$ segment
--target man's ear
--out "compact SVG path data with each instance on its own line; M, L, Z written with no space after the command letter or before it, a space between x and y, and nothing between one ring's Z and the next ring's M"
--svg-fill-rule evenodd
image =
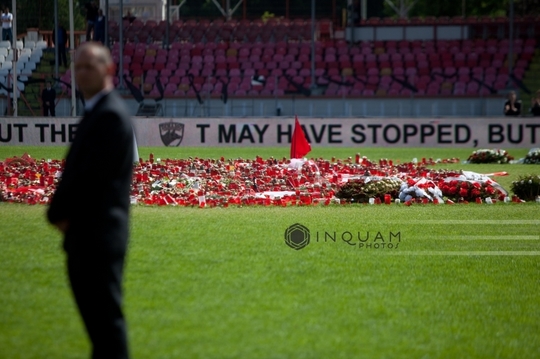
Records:
M108 67L107 72L107 74L111 76L115 76L116 74L116 65L113 61Z

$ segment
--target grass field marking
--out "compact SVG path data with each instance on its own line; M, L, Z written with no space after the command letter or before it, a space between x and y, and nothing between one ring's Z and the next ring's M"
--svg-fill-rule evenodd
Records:
M451 225L510 225L540 225L540 220L410 220L412 221L401 222L403 221L389 222L398 224L402 223L407 224L437 224L442 225L446 224Z
M495 235L491 236L481 235L467 235L465 236L438 236L432 237L429 239L438 240L495 240L540 240L540 235Z
M381 252L376 255L390 255L413 256L540 256L540 251L394 251L390 252Z

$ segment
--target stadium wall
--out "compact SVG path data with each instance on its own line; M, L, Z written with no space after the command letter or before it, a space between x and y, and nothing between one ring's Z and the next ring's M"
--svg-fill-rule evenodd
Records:
M276 98L240 98L230 97L225 104L220 98L210 98L202 97L202 105L195 98L173 99L163 99L160 103L164 111L159 116L180 118L207 117L266 117L281 116L326 117L342 118L371 117L383 118L392 117L404 118L419 117L423 118L438 117L495 117L502 116L505 96L478 98L463 97L435 98L428 97L416 98L356 98L298 97L289 96ZM69 116L72 102L68 99L61 99L56 108L57 116ZM127 101L133 115L136 115L139 104L133 98L128 98ZM0 99L0 108L4 113L7 103L7 99ZM527 116L529 99L525 98L524 103L523 114Z
M540 122L535 118L488 118L387 118L383 119L369 118L343 118L299 118L308 139L314 146L325 147L447 147L480 148L525 148L540 147ZM202 147L243 146L247 147L268 146L282 146L290 143L294 126L294 117L266 118L200 118L134 117L134 124L138 146L166 147ZM50 146L63 146L72 141L76 132L78 118L24 117L0 118L0 146L27 145Z

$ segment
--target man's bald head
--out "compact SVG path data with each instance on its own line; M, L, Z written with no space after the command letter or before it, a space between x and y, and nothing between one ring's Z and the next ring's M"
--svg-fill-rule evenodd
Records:
M74 58L76 83L86 99L91 98L99 92L105 90L110 90L114 87L112 81L115 71L115 67L109 49L97 42L86 42L77 48Z
M75 55L75 62L81 55L85 56L89 56L87 55L93 56L100 62L108 66L112 64L113 62L109 49L101 44L97 42L86 42L77 48Z

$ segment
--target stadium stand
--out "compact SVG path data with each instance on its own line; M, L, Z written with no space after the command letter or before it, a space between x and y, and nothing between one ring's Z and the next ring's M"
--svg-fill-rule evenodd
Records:
M475 95L474 91L484 95L491 93L490 86L495 90L504 89L508 76L506 39L495 42L474 44L474 50L467 41L438 41L437 45L429 41L422 43L402 42L399 47L405 51L392 52L393 44L362 44L362 53L351 53L350 48L338 42L317 42L316 69L316 81L318 85L324 86L331 82L325 94L330 96L359 94L356 90L364 88L375 94L410 95L411 89L404 88L395 78L418 88L418 95L439 95L462 94ZM178 74L180 79L190 74L202 78L223 77L230 79L241 78L242 86L232 86L229 90L235 90L232 95L243 96L247 94L268 94L277 88L286 92L291 89L280 80L285 76L296 78L296 83L306 86L311 73L310 55L300 52L297 43L280 42L259 47L248 41L237 47L207 49L204 43L183 43L179 52L172 49L159 55L161 60L154 60L154 53L149 54L145 57L132 57L135 63L142 63L142 69L148 77L151 70L163 71L166 65L170 70L186 70ZM518 80L522 78L535 49L535 40L514 42L515 66L513 73ZM268 77L260 89L250 86L251 79L255 74ZM488 85L480 87L468 84L472 78ZM387 48L389 52L377 52L376 48ZM206 86L201 91L211 92L211 86ZM163 81L169 81L170 77L164 76ZM168 94L174 93L170 85ZM415 52L407 52L414 46ZM276 87L272 80L281 85Z
M322 96L337 97L388 96L489 96L505 89L511 76L516 81L522 82L540 44L540 19L521 17L516 20L513 44L512 75L509 70L509 30L507 18L470 17L413 18L404 20L369 18L362 23L367 26L405 26L458 24L469 27L469 36L460 40L435 39L431 40L374 40L349 43L342 38L336 38L336 30L329 19L321 19L315 23L315 71L312 78L312 63L311 52L312 22L301 19L278 21L274 19L268 21L187 19L172 22L148 20L144 21L123 22L123 54L119 51L119 23L109 21L109 36L113 58L118 65L122 58L123 75L149 98L169 97L224 96L269 96L300 95L308 93L313 81L320 88ZM43 43L29 41L20 45L21 55L18 71L31 73L39 62L43 51ZM0 81L5 82L5 72L12 55L11 49L0 42ZM168 29L170 46L162 46ZM68 83L70 75L68 69L61 79ZM158 79L164 89L162 94L156 83ZM121 83L118 75L114 84ZM70 90L66 86L65 91L69 96Z

